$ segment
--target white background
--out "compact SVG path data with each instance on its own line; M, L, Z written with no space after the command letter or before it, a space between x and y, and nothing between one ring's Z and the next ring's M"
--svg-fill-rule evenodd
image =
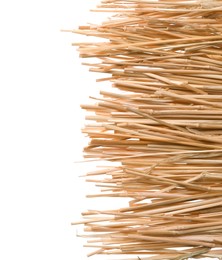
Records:
M86 186L78 176L85 173L87 166L73 163L82 158L81 154L84 142L80 129L83 124L83 113L79 107L92 91L96 76L88 73L88 69L81 66L78 54L71 43L77 40L76 36L70 33L61 33L60 29L75 29L78 25L85 24L89 14L88 9L96 4L96 1L55 0L9 0L0 2L0 259L5 260L19 259L26 260L40 260L50 259L57 260L86 259L85 254L82 249L82 241L76 238L76 227L72 227L70 223L80 219L80 213L84 208L84 197Z
M87 100L87 96L95 93L95 75L89 74L87 68L82 67L77 53L71 43L77 41L77 37L70 33L61 33L60 29L73 29L82 24L86 23L91 17L88 11L91 7L95 6L98 1L84 0L80 1L70 0L9 0L0 2L0 259L7 260L17 259L28 260L57 260L86 259L85 253L82 249L83 241L75 238L76 228L69 225L73 221L79 220L81 211L86 209L84 197L89 188L78 176L84 174L90 166L73 163L82 159L82 150L84 143L84 139L80 132L84 116L79 106Z

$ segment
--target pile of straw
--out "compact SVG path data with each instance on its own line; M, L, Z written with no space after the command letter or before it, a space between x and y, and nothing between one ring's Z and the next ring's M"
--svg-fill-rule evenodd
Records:
M85 225L85 236L89 238L87 246L97 249L92 254L107 254L130 255L135 259L145 260L203 258L220 258L222 254L222 94L222 1L178 0L104 0L95 12L113 12L111 18L99 25L81 25L75 33L102 38L104 41L77 43L81 58L98 58L96 63L87 63L91 71L109 74L108 78L101 78L112 83L113 91L101 91L101 96L95 104L81 106L92 114L86 118L93 121L82 130L90 137L90 143L84 150L86 158L106 160L112 162L119 162L119 166L113 166L88 174L88 178L101 188L101 193L90 197L108 197L129 198L130 202L126 207L110 210L90 210L84 213L81 223Z

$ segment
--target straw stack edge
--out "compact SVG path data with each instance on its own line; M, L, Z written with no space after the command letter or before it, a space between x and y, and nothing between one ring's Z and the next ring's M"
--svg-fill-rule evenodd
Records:
M83 213L83 220L72 224L84 224L85 232L82 236L88 239L86 246L92 248L92 255L117 255L119 259L164 260L201 259L205 258L221 259L222 254L222 78L222 1L197 0L103 0L94 12L110 12L110 18L98 25L83 25L72 32L101 39L73 44L78 47L81 58L88 58L84 64L90 67L90 71L105 74L97 81L109 81L113 91L103 89L99 97L95 98L95 104L82 105L82 108L89 112L86 125L82 132L91 139L84 151L85 158L94 160L109 161L111 166L102 168L87 174L86 179L101 188L101 193L88 195L88 197L106 197L115 199L128 198L129 202L125 207L108 210L89 210ZM92 57L92 62L87 60Z

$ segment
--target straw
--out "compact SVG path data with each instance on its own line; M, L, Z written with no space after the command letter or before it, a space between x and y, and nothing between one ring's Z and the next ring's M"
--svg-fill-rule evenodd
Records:
M160 259L181 260L190 258L201 259L205 257L220 258L222 254L222 122L222 18L222 1L192 0L105 0L93 11L112 13L111 17L101 24L80 25L78 29L68 31L82 35L83 41L72 45L77 46L81 58L87 58L83 63L90 71L101 73L98 82L108 81L112 89L103 89L98 97L91 97L94 103L81 105L88 112L86 125L82 131L89 139L89 144L84 149L84 157L90 161L104 161L104 166L85 175L86 180L94 185L99 189L98 193L86 195L88 198L97 200L101 197L113 200L116 206L110 210L104 209L94 209L82 212L82 220L72 223L85 225L82 237L88 240L85 246L93 249L87 256L100 255L118 255L119 259L156 260ZM125 207L117 207L120 199L125 199ZM84 41L84 36L90 38Z

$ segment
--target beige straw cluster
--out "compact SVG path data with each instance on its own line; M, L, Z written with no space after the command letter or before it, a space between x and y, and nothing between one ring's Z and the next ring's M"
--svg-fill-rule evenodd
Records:
M86 158L96 159L113 162L118 162L119 166L114 165L88 174L89 181L94 181L101 190L100 194L91 195L88 197L110 197L129 198L129 203L123 208L116 208L112 210L90 210L84 213L81 223L85 225L85 235L88 239L87 246L92 247L92 254L106 254L119 255L119 259L123 259L125 254L129 259L170 260L179 260L191 258L203 259L205 257L221 259L222 255L222 81L222 1L178 0L103 0L95 12L111 12L111 18L99 25L86 25L73 32L96 37L104 40L76 44L81 58L97 58L96 62L84 63L90 66L90 71L105 73L101 80L109 81L113 91L104 90L93 105L82 105L91 114L86 118L92 121L82 130L90 137L90 143L84 150Z

